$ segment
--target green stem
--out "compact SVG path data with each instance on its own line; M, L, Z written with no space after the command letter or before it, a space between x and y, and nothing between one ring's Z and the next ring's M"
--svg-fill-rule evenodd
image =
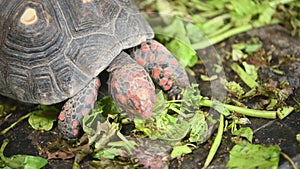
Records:
M233 63L231 66L231 69L236 72L243 81L248 87L252 89L253 88L256 86L260 86L259 85L256 81L252 79L252 77L247 74L237 63Z
M255 117L271 119L275 119L276 117L276 113L278 112L274 111L258 110L257 110L241 107L231 105L227 104L225 104L219 103L230 111L233 111L238 113L241 114L248 116ZM201 100L201 103L200 103L202 106L211 107L213 108L213 101L211 100Z
M25 115L20 118L15 122L5 129L0 132L0 136L5 134L6 133L12 128L16 125L23 120L27 118L32 114L30 113L29 113Z
M217 151L221 143L222 138L224 129L224 117L221 113L220 117L220 121L218 129L217 134L213 143L210 150L203 167L204 169L208 167L208 166L211 162Z
M232 36L249 30L253 28L253 26L249 24L247 25L246 25L236 28L234 28L218 36L210 38L211 39L207 39L212 43L207 43L207 40L203 41L201 41L198 43L192 44L193 49L198 50L198 49L202 49L209 46L217 43Z
M7 145L8 145L9 141L8 139L4 139L0 149L0 158L3 162L4 160L5 165L7 165L7 167L14 168L21 168L21 163L20 165L19 161L15 160L11 160L10 158L5 157L3 153L4 153L4 150Z

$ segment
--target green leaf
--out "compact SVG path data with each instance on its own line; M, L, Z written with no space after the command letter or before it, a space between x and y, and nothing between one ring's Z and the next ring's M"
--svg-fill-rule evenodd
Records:
M52 106L40 105L40 110L33 111L29 117L28 121L31 126L32 127L36 130L43 130L48 131L52 129L53 125L53 124L57 119L57 112L59 112L59 110L54 106Z
M47 160L41 157L31 156L25 156L24 165L24 169L36 169L44 167L48 162Z
M258 169L273 168L277 168L279 163L280 151L281 151L279 146L267 146L248 144L239 144L234 146L230 152L230 159L226 166L228 168L254 168Z
M198 59L196 52L189 44L183 43L184 42L176 39L173 39L173 40L165 45L171 52L179 61L182 66L184 67L189 66L191 67L195 65ZM181 50L178 50L179 49Z
M300 144L300 134L296 134L296 139Z
M191 129L189 139L190 142L196 142L201 144L202 143L207 140L206 139L208 134L208 127L204 113L205 112L203 112L199 110L195 114L189 121L190 125L191 125Z
M203 98L200 93L199 89L198 88L198 84L192 84L192 86L191 87L184 90L183 89L182 95L183 103L183 107L191 111L191 112L195 110L199 109L200 103L200 102Z
M294 111L294 107L288 106L284 106L282 107L277 109L277 117L278 115L279 119L282 119L289 115L290 113Z
M110 140L111 138L115 137L115 134L118 130L119 125L116 123L110 123L108 118L106 119L104 118L102 114L102 110L94 110L91 114L84 116L83 121L83 128L84 132L88 134L89 141L89 145L95 144L95 147L96 151L100 149L106 145Z
M231 65L231 69L235 71L244 82L244 83L251 88L254 88L255 86L259 86L257 82L248 74L236 63L234 63Z
M168 50L177 58L182 66L182 67L191 66L195 65L198 59L196 55L196 51L192 48L190 40L188 37L190 35L196 33L196 31L201 32L201 31L194 27L189 24L186 28L186 23L181 19L177 17L170 18L171 22L172 23L168 23L166 27L156 26L153 28L155 32L156 36L156 40L157 39L165 45ZM191 30L188 31L187 28ZM200 36L202 35L196 34Z
M258 72L257 74L258 67L255 66L247 63L248 62L242 62L243 65L247 74L254 80L256 81L258 77Z
M153 113L152 117L156 116L157 115L161 114L162 111L166 109L166 100L165 98L162 90L160 90L156 95L156 101L154 105Z
M251 144L252 142L253 136L253 132L251 128L249 127L245 127L247 128L241 128L237 130L235 130L231 133L234 135L235 135L246 138Z
M186 145L182 145L180 146L174 146L172 151L171 153L171 157L174 158L179 157L185 154L191 153L193 151Z
M99 159L101 158L101 156L107 159L113 159L117 156L120 156L120 152L123 151L119 148L115 148L109 147L111 148L105 148L101 151L97 152L93 157Z
M239 98L242 97L245 92L244 91L242 87L237 83L233 81L229 82L226 82L225 85L226 90L230 93L234 95Z
M153 135L148 136L151 138L156 138L167 141L172 142L181 140L186 136L190 129L190 126L188 122L184 120L180 120L167 114L163 114L162 116L156 118L156 132L153 132Z
M6 138L3 142L3 143L0 150L0 164L3 160L5 167L1 166L1 167L6 168L15 168L34 169L38 169L44 167L48 162L47 160L41 157L34 156L28 155L14 155L10 157L5 157L3 153L5 148L9 142Z
M119 113L119 109L115 104L113 100L110 96L106 96L104 97L98 101L97 100L97 104L100 110L103 111L104 116L108 115L109 114L117 114Z

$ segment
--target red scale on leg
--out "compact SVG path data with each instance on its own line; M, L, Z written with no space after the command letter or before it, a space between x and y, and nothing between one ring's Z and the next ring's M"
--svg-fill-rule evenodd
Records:
M89 95L90 96L87 96L85 100L85 104L94 104L94 100L93 96Z
M96 79L95 82L96 87L100 87L101 85L101 83L99 79Z
M79 123L77 120L73 120L75 121L72 121L72 126L74 127L78 127Z
M71 130L73 131L73 135L77 136L79 134L79 130L77 129L76 129Z
M161 86L165 86L167 84L168 80L167 78L161 78L159 82L160 87Z
M80 124L82 119L84 115L89 114L94 106L94 103L96 100L98 92L97 92L99 87L101 84L99 80L100 79L94 79L76 95L69 99L65 104L59 116L58 126L61 133L64 138L72 138L77 137L81 130L81 126Z
M89 114L90 112L90 110L89 109L85 109L82 111L82 115L85 116Z
M162 67L157 67L153 70L152 77L155 79L159 79L160 78L161 68Z
M143 52L148 52L149 51L149 47L146 45L142 45L141 50Z
M64 113L60 113L58 118L60 121L64 121L65 119L65 114Z
M64 110L67 111L70 109L69 105L67 103L64 107Z

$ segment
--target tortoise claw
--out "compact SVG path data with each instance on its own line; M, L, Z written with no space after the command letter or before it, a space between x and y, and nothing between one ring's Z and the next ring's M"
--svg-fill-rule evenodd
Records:
M182 98L182 94L181 93L182 89L181 88L177 86L173 86L167 93L168 93L169 99L174 100L178 100Z

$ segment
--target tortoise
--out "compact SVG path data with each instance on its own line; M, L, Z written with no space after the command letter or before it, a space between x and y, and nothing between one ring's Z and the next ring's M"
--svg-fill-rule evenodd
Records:
M89 114L94 107L97 96L98 90L101 85L98 75L105 70L110 73L108 83L110 93L116 104L130 114L139 116L146 119L150 117L156 100L155 87L153 81L172 97L179 97L182 89L190 85L188 77L184 70L174 56L161 44L153 39L154 35L153 30L140 13L134 3L129 0L80 0L76 1L70 0L1 0L0 5L0 94L23 102L49 105L66 101L58 118L58 127L64 138L73 138L79 136L81 128L81 121L84 115Z

